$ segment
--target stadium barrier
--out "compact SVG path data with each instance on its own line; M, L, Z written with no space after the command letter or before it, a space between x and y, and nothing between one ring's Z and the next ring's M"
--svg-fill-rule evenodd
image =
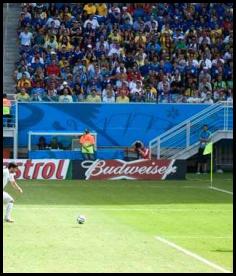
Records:
M120 179L139 180L158 180L181 179L185 179L186 171L186 160L152 160L142 159L131 161L126 161L117 159L115 160L102 160L98 159L94 161L80 161L78 160L72 161L72 179L97 180L116 180Z
M33 160L29 159L3 159L3 166L7 166L9 162L14 162L18 165L19 169L15 177L16 179L27 180L62 180L66 179L85 180L117 180L121 179L136 180L160 180L181 179L185 179L186 171L186 160L154 160L142 159L130 161L126 161L118 159L112 160L104 160L98 159L94 161L69 160L57 159L37 159Z
M29 132L47 131L50 132L82 132L87 128L96 133L98 140L97 146L125 146L130 145L137 140L141 140L147 146L149 141L176 125L201 111L209 106L208 104L150 104L146 103L120 104L78 103L28 103L18 102L18 147L28 147L28 138ZM51 159L55 159L49 156L43 158ZM71 159L63 157L59 159ZM34 142L38 143L38 139ZM120 157L115 158L120 160ZM97 158L103 158L99 156Z

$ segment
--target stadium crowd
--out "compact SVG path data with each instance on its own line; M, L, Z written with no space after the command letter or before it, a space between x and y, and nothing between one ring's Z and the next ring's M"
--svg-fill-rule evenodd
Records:
M119 103L134 102L183 103L213 103L219 101L233 101L233 3L139 3L135 4L115 3L23 3L18 27L20 59L16 63L14 77L16 84L16 100L21 101L82 102L115 102Z

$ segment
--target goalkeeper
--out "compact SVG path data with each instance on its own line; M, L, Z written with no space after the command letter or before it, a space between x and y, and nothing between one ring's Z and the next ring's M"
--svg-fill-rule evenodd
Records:
M95 140L93 136L90 133L88 129L86 129L84 134L80 137L80 141L81 149L84 161L85 160L94 160L94 152Z

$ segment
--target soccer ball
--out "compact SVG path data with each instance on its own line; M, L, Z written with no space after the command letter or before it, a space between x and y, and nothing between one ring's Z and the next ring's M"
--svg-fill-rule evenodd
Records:
M87 218L83 215L79 215L77 219L77 221L80 225L81 224L85 223L86 219Z

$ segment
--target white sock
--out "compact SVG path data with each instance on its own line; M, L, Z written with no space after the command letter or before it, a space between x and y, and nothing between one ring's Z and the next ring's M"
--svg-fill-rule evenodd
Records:
M11 202L10 201L7 205L6 210L6 214L5 219L9 220L10 218L11 220L10 213L11 215L11 211L13 207L13 203Z

